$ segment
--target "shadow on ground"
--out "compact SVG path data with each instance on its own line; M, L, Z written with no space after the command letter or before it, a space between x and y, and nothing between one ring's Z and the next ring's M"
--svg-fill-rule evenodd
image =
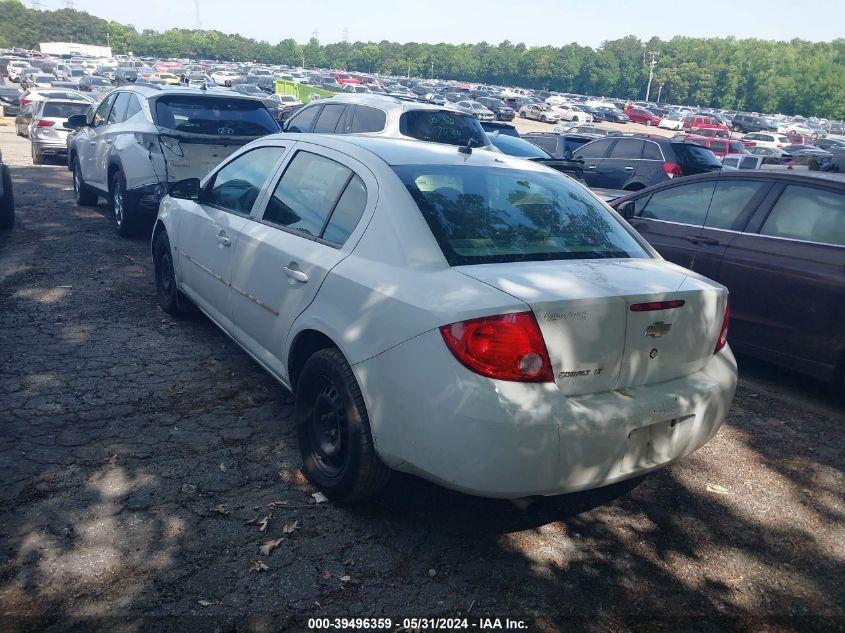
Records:
M809 631L843 629L845 546L843 491L843 414L835 395L820 410L800 405L803 387L783 399L777 369L755 374L755 387L742 386L725 427L703 450L652 476L600 490L541 500L527 507L457 494L409 476L397 476L375 501L357 505L316 504L299 468L290 397L204 318L175 321L156 306L146 239L123 241L112 233L105 205L91 211L72 205L69 173L60 167L14 168L19 223L0 238L0 410L4 440L0 448L0 630L148 630L268 631L306 629L308 617L392 617L460 616L523 619L533 630L658 631L697 630Z

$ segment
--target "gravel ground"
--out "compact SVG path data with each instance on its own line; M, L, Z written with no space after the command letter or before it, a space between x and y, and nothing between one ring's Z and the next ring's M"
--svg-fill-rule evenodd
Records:
M206 319L173 320L156 306L147 241L125 241L112 234L106 206L84 210L73 205L69 173L61 166L28 167L28 145L0 126L0 147L13 169L19 224L0 237L0 416L3 437L0 458L0 631L121 630L283 631L308 629L308 618L391 617L395 628L407 617L467 616L469 629L484 630L482 617L518 619L531 631L845 630L845 485L843 452L845 399L841 391L741 357L742 377L734 406L719 434L695 455L648 477L608 489L543 500L530 508L456 494L411 477L397 476L377 500L357 505L316 504L299 468L290 396Z

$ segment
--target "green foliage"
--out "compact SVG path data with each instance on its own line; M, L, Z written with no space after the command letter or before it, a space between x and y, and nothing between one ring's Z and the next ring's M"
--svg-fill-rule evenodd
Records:
M654 37L646 43L633 36L606 42L596 49L575 44L527 48L524 44L505 41L495 46L484 42L473 44L366 42L321 44L315 37L302 45L289 37L275 44L217 31L177 29L138 32L133 26L109 22L75 10L41 11L28 9L17 0L0 0L0 47L36 48L41 41L69 41L105 45L108 35L115 53L178 58L184 57L326 67L342 70L444 78L641 100L645 95L651 51L659 53L652 84L651 99L661 95L661 102L730 108L750 111L845 118L845 39L818 43L796 40L781 42L751 39L674 37L666 42Z

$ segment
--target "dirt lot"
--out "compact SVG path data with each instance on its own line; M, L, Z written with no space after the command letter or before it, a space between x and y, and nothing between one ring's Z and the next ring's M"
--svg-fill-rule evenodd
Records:
M0 126L0 147L13 167L19 224L0 238L0 430L0 631L117 630L283 631L308 629L308 618L390 617L396 629L406 617L467 616L469 629L484 630L482 616L521 620L531 631L845 630L845 455L845 398L840 391L741 357L742 378L733 409L717 437L695 455L644 479L609 489L545 500L527 511L510 503L467 497L400 475L375 502L351 506L313 503L312 490L300 474L289 395L203 317L177 322L156 306L147 241L124 241L113 234L106 207L84 210L73 205L69 173L61 166L28 167L28 145ZM260 546L281 539L272 551Z

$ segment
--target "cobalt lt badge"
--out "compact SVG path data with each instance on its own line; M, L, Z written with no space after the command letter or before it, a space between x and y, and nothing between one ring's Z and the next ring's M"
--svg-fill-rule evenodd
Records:
M652 359L656 358L658 354L658 350L655 348L653 348L650 352L649 356Z

